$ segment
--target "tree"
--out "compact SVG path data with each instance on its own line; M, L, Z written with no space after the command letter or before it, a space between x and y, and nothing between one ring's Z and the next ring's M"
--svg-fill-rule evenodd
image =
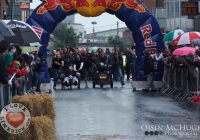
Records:
M81 39L81 34L77 35L73 28L71 27L68 28L66 24L65 23L61 23L59 24L58 24L53 33L52 33L54 37L53 42L54 42L54 46L55 48L60 47L62 48L66 46L69 46L73 48L77 46L79 42L80 37Z
M121 38L118 36L109 36L108 39L108 43L113 46L118 46L121 51L124 52L126 48L126 46L123 42L122 38Z

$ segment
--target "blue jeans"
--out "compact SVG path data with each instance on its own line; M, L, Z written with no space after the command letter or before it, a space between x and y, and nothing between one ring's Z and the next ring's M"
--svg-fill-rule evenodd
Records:
M61 78L61 74L60 69L56 69L52 68L53 72L54 84L55 85L52 87L56 87L57 81L57 80Z
M121 83L124 83L124 78L122 74L121 67L118 67L116 70L117 74L118 73L120 80Z
M32 82L33 82L32 85L34 87L36 87L36 91L40 91L41 79L41 78L38 72L33 72L33 76L32 79L33 77Z

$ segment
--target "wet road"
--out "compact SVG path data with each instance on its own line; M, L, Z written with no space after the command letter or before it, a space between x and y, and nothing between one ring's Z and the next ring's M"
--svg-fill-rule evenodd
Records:
M118 81L118 83L114 82L114 88L110 90L109 86L105 86L102 90L99 86L94 90L90 81L88 90L84 87L84 83L82 81L80 90L75 87L71 90L62 90L58 89L52 93L52 94L55 99L56 111L57 116L56 119L56 127L58 136L60 140L136 140L187 140L196 140L200 139L200 106L183 101L179 101L173 98L167 97L158 92L154 93L152 92L132 91L131 86L129 81L123 88ZM57 88L60 88L58 84Z

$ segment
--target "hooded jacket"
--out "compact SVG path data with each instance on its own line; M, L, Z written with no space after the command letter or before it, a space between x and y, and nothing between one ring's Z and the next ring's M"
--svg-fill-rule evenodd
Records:
M144 63L144 75L147 75L151 73L154 73L154 66L153 59L150 55L146 55L148 56L145 56Z
M0 55L0 67L1 65L0 70L0 82L4 84L8 84L8 81L5 75L6 62L5 61L5 55L4 57L1 53Z

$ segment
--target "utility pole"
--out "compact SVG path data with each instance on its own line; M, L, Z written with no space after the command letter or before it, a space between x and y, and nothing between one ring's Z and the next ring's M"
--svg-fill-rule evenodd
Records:
M94 31L94 25L98 23L94 21L90 23L93 24L93 44L94 42L94 33L95 29Z
M11 22L13 20L14 12L14 0L11 0Z
M119 36L119 22L117 20L117 36Z

